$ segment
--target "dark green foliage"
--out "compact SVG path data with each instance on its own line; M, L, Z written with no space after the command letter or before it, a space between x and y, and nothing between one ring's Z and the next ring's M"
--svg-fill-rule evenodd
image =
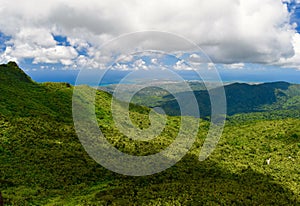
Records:
M0 78L1 82L4 82L11 85L7 85L7 86L11 86L14 84L18 84L22 82L31 83L33 83L30 77L25 74L18 66L15 62L9 62L8 64L4 64L0 65L1 69L0 70Z
M42 117L46 119L49 118L56 121L65 121L67 120L71 122L71 107L72 89L68 83L50 83L38 84L32 81L22 70L17 67L15 63L8 63L10 64L0 66L0 90L1 94L0 99L1 104L0 107L0 114L4 114L11 117Z
M232 115L244 113L261 112L272 113L272 116L278 114L281 119L281 115L288 111L289 117L294 117L293 113L298 113L300 106L300 85L292 84L285 82L274 82L272 83L255 84L251 85L244 83L235 83L224 86L225 94L226 92L227 108L227 114ZM150 107L162 107L168 115L176 116L180 116L181 112L178 104L178 100L186 100L187 104L189 101L185 98L191 94L191 92L180 92L176 93L177 100L173 95L160 89L152 87L148 87L137 93L132 100L133 103ZM193 84L197 84L192 82L193 83L189 83L198 102L200 114L202 118L205 118L211 114L211 107L209 94L205 87L193 87ZM213 96L217 89L211 89L210 92ZM180 83L172 85L175 89ZM130 91L130 85L127 85L129 93ZM113 88L108 89L108 91L113 92ZM189 113L184 115L194 115ZM188 103L185 107L189 108Z
M230 115L238 113L245 113L249 112L260 111L260 107L263 105L267 105L275 103L277 100L275 91L280 90L287 90L290 85L289 83L281 82L276 82L274 83L268 83L256 85L252 85L244 84L237 83L226 86L225 87L226 96L227 100L228 108L227 112L229 116ZM277 95L284 96L286 95L282 92Z
M287 119L283 112L280 119L278 114L257 113L237 115L229 118L222 137L216 149L209 158L202 162L198 162L198 156L209 127L209 122L201 121L199 133L191 150L182 160L172 167L158 174L142 177L131 177L113 173L99 165L85 152L78 139L73 127L71 110L72 86L66 83L50 83L38 84L32 81L13 63L0 66L0 101L0 189L6 205L300 205L300 187L300 158L300 119ZM114 125L110 109L112 96L105 92L98 91L96 97L96 114L99 126L107 138L115 147L128 154L141 155L153 154L168 146L177 135L180 125L180 117L167 117L167 124L161 135L153 140L142 142L134 141L120 133ZM134 124L142 129L148 128L150 123L148 116L150 109L145 107L130 104L130 116ZM281 97L297 94L297 89L294 88ZM270 166L265 163L267 158L271 158Z

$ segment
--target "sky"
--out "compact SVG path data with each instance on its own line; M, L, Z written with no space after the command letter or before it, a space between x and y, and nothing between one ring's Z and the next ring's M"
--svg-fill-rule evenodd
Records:
M158 67L188 72L193 67L205 64L209 68L213 62L224 81L237 81L250 82L277 81L281 80L300 83L300 0L212 0L208 1L190 0L132 0L128 1L114 0L53 0L49 1L31 0L0 0L0 64L15 60L35 81L67 81L73 83L80 69L99 69L104 70L110 67L121 73L133 70L149 70ZM196 45L200 50L188 48L183 39ZM153 38L152 33L147 31L165 32L161 36ZM149 53L140 51L146 51L157 48L157 52ZM109 49L102 51L106 44L110 44ZM144 35L134 35L135 32L142 32ZM127 47L138 53L130 53ZM175 41L174 35L181 38Z

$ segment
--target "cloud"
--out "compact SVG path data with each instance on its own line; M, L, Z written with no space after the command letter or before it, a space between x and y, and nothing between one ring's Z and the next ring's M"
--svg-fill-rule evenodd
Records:
M104 54L99 51L100 46L106 42L125 33L146 30L153 30L169 32L182 36L194 42L206 52L215 63L237 64L241 62L282 65L298 67L298 56L297 36L294 25L290 24L290 14L286 5L282 0L212 0L208 1L190 0L178 0L171 2L167 0L155 0L151 1L135 0L130 1L106 0L71 1L63 0L40 1L36 0L2 0L0 10L0 31L11 37L5 51L0 54L0 61L13 58L20 60L26 58L34 58L34 63L55 63L59 62L65 65L75 64L81 66L102 67L111 60L111 54ZM144 36L145 41L133 40L132 44L142 47L149 44L168 51L176 50L182 46L180 42L176 45L170 45L163 39L159 42L151 42L151 36ZM57 45L51 34L66 36L71 45L69 46ZM194 62L200 61L192 54L189 59Z
M120 61L126 63L133 61L133 55L129 55L121 54L116 61Z
M295 68L300 70L300 34L296 33L293 38L293 42L295 54L293 57L289 58L282 58L278 61L277 65L284 67L291 68Z
M0 55L0 63L6 63L10 61L14 61L18 63L19 62L17 58L18 57L14 57L10 55L12 49L11 47L7 47L5 51L1 54Z
M148 68L146 64L146 62L141 59L136 60L133 64L134 71L135 70L142 70L140 69L144 70L148 70Z
M174 70L192 70L194 69L190 67L185 61L186 60L181 60L177 61L175 65L173 67Z
M89 43L86 40L78 38L72 38L68 37L67 40L73 47L80 51L82 50L86 50L90 47Z
M193 53L195 54L191 54L189 57L189 60L192 62L197 62L195 63L201 62L201 57L197 54Z
M153 58L152 60L151 58L151 63L157 65L158 63L158 59L157 58Z
M129 71L130 70L129 66L126 64L122 64L116 63L116 66L115 64L113 68L114 70Z
M14 44L20 45L25 43L31 46L40 46L44 48L47 48L52 47L56 45L56 41L54 40L52 35L49 33L47 29L43 28L24 28L14 35L16 36L15 37Z
M54 46L56 47L48 48L44 48L34 51L36 53L33 53L35 57L33 62L34 64L43 63L60 63L63 65L64 65L68 66L73 64L73 58L74 60L77 56L77 51L72 47L58 46Z
M245 65L244 63L235 63L233 64L225 65L225 68L232 69L242 69L246 66Z

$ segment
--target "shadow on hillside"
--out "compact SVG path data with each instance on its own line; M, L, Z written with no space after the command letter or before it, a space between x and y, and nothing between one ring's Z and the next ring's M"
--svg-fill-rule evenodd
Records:
M229 171L222 168L215 162L207 160L203 162L199 162L196 157L191 155L186 157L176 165L169 169L161 173L145 177L126 177L118 175L119 184L111 185L112 190L98 192L95 196L95 200L105 205L112 203L119 205L127 205L155 204L164 203L190 205L217 204L257 205L296 205L300 203L292 192L281 185L274 182L271 177L256 172L249 167L238 174L234 174Z
M271 83L266 83L254 85L243 83L235 83L228 85L224 86L227 104L227 114L232 115L240 113L248 113L255 112L264 111L261 107L264 105L271 105L277 102L279 97L286 97L286 95L283 91L288 89L292 84L285 82L273 82ZM201 112L201 117L211 116L211 105L210 98L216 98L216 99L220 97L220 88L216 88L209 91L207 90L193 91L198 103L200 114ZM176 99L171 95L167 95L163 97L163 101L160 106L164 109L167 115L174 116L180 116L181 111ZM178 99L181 100L190 99L186 97L192 95L192 92L182 92L177 94ZM187 102L186 107L187 113L182 114L183 115L191 116L195 116L196 112L189 111L190 107Z

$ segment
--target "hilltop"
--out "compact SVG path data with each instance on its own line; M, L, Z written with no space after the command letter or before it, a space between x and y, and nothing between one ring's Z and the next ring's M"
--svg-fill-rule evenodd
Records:
M231 116L238 114L244 114L256 112L272 118L285 116L286 117L300 117L300 85L286 82L272 82L268 83L253 84L241 83L233 83L225 85L224 87L227 103L227 115ZM180 109L177 100L184 100L186 96L190 96L191 91L179 91L178 88L182 87L182 83L158 83L157 86L150 86L140 91L134 95L132 101L133 103L150 107L162 107L168 115L177 116L181 115ZM209 93L202 82L187 82L189 85L198 102L200 114L203 119L210 116L211 109ZM124 85L124 96L131 94L136 85ZM166 90L160 88L161 84L166 88L170 88L171 92L178 90L177 99ZM114 86L108 86L104 87L99 87L99 89L113 93L114 89ZM220 88L210 89L210 93L213 94Z

